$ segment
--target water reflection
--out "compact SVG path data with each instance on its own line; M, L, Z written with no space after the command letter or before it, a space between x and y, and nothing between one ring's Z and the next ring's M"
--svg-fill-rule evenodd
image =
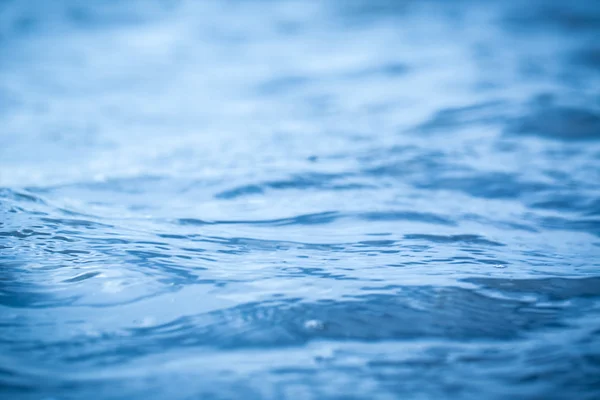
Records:
M315 398L598 398L599 299L600 79L596 62L600 7L588 1L478 2L315 1L131 2L124 4L63 1L0 2L0 188L0 393L10 398Z

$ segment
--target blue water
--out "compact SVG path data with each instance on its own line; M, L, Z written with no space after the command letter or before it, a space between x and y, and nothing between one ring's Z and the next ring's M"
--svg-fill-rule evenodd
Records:
M594 1L394 1L372 0L276 1L8 1L0 1L0 398L15 399L600 399L600 6Z

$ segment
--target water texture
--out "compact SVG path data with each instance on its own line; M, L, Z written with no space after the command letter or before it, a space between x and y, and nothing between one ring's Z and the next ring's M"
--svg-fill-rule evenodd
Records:
M269 1L7 1L0 1L0 398L20 399L600 399L600 6L594 1L385 1L381 0Z

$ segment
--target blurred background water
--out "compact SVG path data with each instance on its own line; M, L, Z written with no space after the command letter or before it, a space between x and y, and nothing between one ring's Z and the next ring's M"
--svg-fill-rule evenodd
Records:
M145 1L5 0L0 2L0 395L7 399L447 399L596 399L600 397L600 9L594 1L395 1L373 0L277 1Z

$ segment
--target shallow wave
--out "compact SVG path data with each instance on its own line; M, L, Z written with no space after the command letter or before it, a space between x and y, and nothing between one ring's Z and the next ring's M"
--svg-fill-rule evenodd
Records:
M600 159L597 55L598 7L590 2L457 2L323 1L129 2L125 4L0 1L0 44L12 57L0 57L0 326L0 395L9 398L124 398L405 399L599 398L600 312Z

